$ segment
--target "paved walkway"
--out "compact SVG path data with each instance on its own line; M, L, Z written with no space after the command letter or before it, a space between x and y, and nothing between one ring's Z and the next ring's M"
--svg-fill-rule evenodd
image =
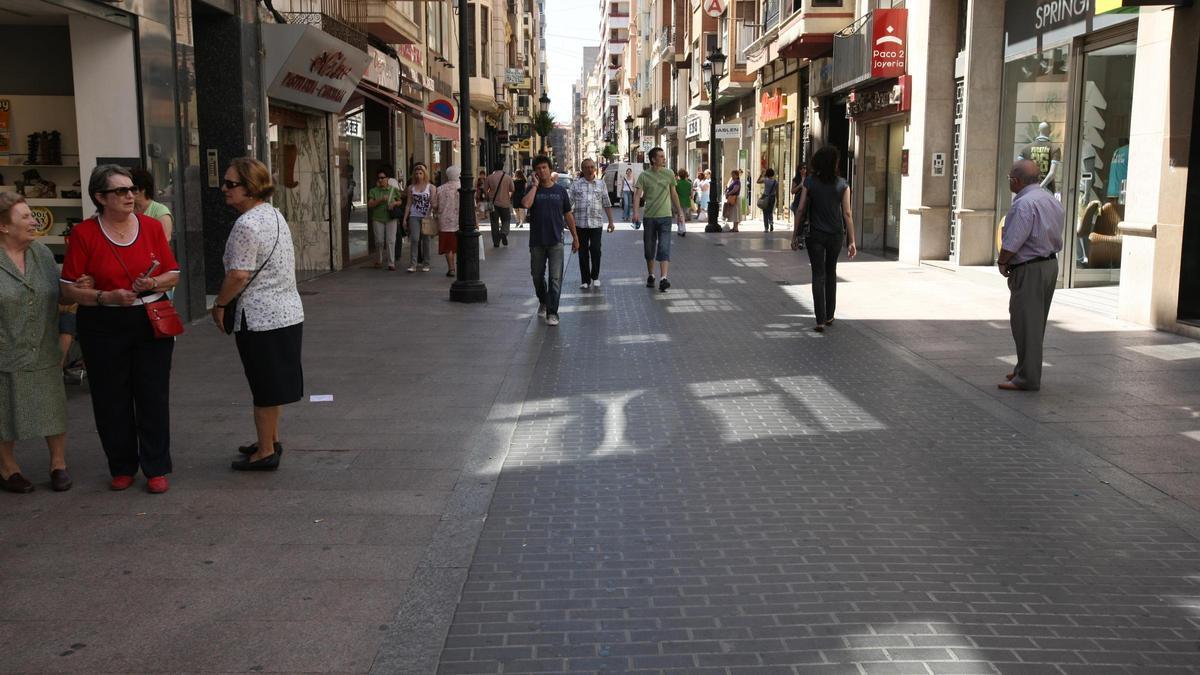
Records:
M234 445L251 437L248 397L231 341L198 324L180 341L172 380L176 472L168 495L108 492L85 390L72 392L69 459L78 486L66 495L49 492L39 443L18 447L25 473L41 482L35 495L0 498L0 672L371 672L382 673L582 671L775 672L1134 672L1197 669L1200 478L1192 472L1200 445L1200 350L1195 343L1061 306L1052 314L1045 388L1035 395L995 391L1011 352L1000 280L870 259L843 266L838 325L823 335L811 333L806 262L787 248L784 233L703 236L697 227L675 246L674 288L666 295L644 288L640 236L623 229L605 240L604 288L581 293L574 259L568 267L561 327L550 329L533 320L523 233L509 249L486 249L487 306L448 303L444 270L412 275L355 269L305 283L307 393L334 395L332 403L300 403L286 410L284 469L273 475L239 475L226 469Z

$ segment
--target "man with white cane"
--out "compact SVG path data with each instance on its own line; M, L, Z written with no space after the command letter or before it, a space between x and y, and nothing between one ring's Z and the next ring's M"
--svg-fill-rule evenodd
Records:
M528 210L530 231L529 242L531 261L531 274L539 303L538 315L545 317L547 326L557 326L559 322L558 312L564 266L563 253L563 227L569 228L572 239L571 246L572 254L578 250L579 238L574 219L570 197L566 189L556 184L551 174L550 161L546 156L537 156L533 162L535 180L522 200L522 206Z

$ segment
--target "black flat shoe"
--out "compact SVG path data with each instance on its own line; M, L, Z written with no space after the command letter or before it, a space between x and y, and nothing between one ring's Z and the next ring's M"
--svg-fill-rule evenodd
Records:
M64 492L70 490L73 485L73 482L66 469L57 469L50 472L50 478L52 489L58 492Z
M7 478L0 480L0 489L9 492L23 494L31 493L34 489L33 484L22 476L19 472L14 472Z
M258 451L258 444L256 442L246 446L238 446L238 452L243 455L251 455ZM283 451L283 447L281 443L277 441L274 445L276 454L281 454Z
M238 471L274 471L279 467L280 461L280 453L276 452L266 457L252 462L249 457L234 460L231 464L232 469Z

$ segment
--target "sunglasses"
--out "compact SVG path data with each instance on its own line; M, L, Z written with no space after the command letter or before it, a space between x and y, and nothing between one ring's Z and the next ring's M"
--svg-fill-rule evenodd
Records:
M223 180L222 184L225 189L231 190L241 186L244 184L241 182L228 180Z
M129 185L120 187L112 188L100 191L101 194L112 194L123 197L127 196L134 192L137 189Z

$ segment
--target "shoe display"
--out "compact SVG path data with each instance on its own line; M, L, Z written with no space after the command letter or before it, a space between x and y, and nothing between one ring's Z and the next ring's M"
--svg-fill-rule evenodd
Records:
M31 493L34 489L33 484L22 476L19 472L14 472L7 478L0 480L0 488L8 492L24 494Z
M659 288L660 292L666 292L671 286L671 284L667 278L663 277L659 283Z
M646 282L646 288L654 288L655 281L655 277L652 275L648 275Z
M153 494L161 494L166 493L169 489L168 478L164 475L149 478L147 484L147 491Z
M50 478L52 489L57 492L62 492L70 490L73 485L73 482L66 469L55 469L50 472Z
M115 491L122 491L127 489L133 485L134 481L134 476L130 475L122 475L120 476L115 476L111 479L110 488Z
M257 460L251 460L249 456L236 460L231 463L231 469L238 471L275 471L279 466L281 453L277 452Z
M560 322L558 315L549 315L546 319L546 324L549 326L558 326Z

